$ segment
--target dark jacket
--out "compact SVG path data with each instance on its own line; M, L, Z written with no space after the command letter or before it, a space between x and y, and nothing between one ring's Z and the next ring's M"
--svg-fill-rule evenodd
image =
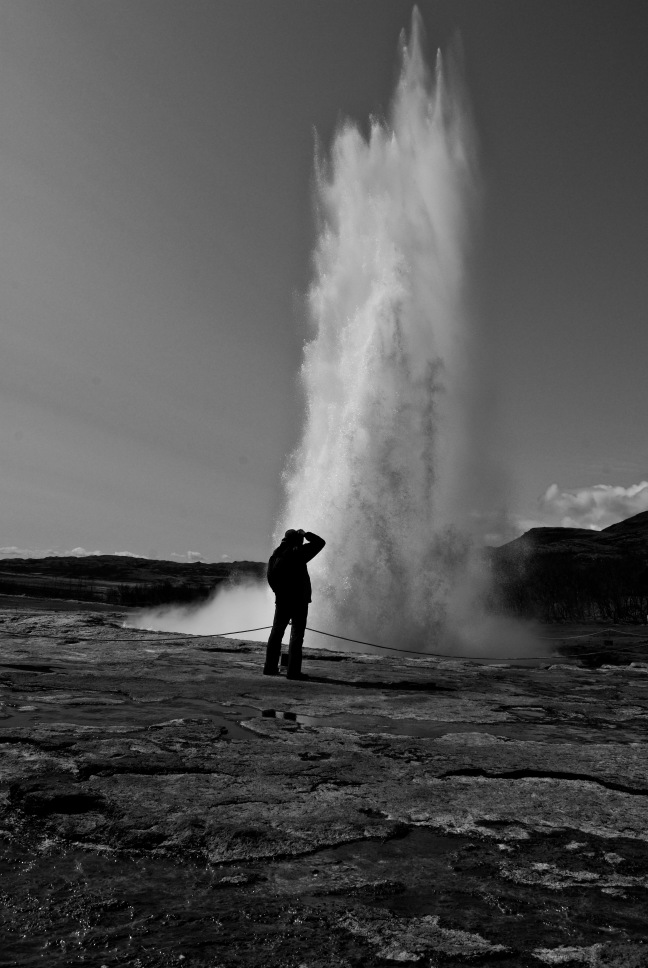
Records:
M273 553L268 563L267 579L276 597L276 601L288 604L311 603L311 583L306 564L319 553L325 545L325 540L311 532L305 532L306 544L295 546L284 540Z

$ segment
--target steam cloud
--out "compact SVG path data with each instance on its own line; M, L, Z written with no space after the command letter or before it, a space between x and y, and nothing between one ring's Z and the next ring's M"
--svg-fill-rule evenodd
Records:
M257 583L247 582L218 588L208 602L198 607L194 606L180 607L172 606L145 610L130 618L128 624L133 627L198 635L210 635L266 626L271 619L274 605L270 587ZM256 639L262 637L257 633L241 637Z

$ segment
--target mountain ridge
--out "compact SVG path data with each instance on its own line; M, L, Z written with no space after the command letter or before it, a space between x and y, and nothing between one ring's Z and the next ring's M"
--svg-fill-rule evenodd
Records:
M491 551L489 558L496 590L497 606L517 615L548 621L571 621L644 622L648 620L648 510L632 516L598 531L574 528L538 527Z
M595 550L603 553L631 546L637 551L644 551L648 556L648 511L644 511L599 530L555 526L533 528L509 542L496 548L496 552L508 553L517 549L545 551L558 545L566 545L570 542L576 542L582 545L582 549Z
M262 580L265 576L266 563L249 561L217 562L177 562L120 555L91 555L82 557L72 556L53 556L42 558L7 559L0 561L0 594L16 594L37 597L71 598L83 601L98 601L125 606L145 606L175 603L188 603L205 599L220 583L237 583Z

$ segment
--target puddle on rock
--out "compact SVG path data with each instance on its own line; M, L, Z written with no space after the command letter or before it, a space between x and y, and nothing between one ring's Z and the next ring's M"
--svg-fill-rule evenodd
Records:
M546 715L538 710L533 717L524 715L520 721L490 723L457 721L434 721L418 719L398 719L366 715L342 714L319 717L272 709L248 710L250 714L284 721L307 727L345 729L361 735L380 733L397 737L409 737L415 739L435 739L456 734L486 734L500 739L563 744L567 742L591 741L591 727L539 721ZM630 742L636 740L635 732L611 724L610 733L597 737L597 742Z
M129 698L118 699L72 698L44 702L30 697L30 703L13 706L6 703L3 708L2 724L5 728L18 727L27 727L44 724L66 724L79 726L140 728L162 724L172 721L206 719L215 725L226 728L230 739L263 740L258 735L242 725L240 721L260 716L262 711L250 706L232 706L204 700L181 699L155 702L134 700Z
M65 724L96 727L121 726L145 727L177 720L206 719L215 724L226 728L231 738L248 740L259 737L257 733L245 728L243 721L258 718L271 718L303 727L345 729L361 734L377 733L416 738L436 738L451 733L483 732L506 738L520 738L520 725L428 721L419 719L399 719L361 714L348 714L324 716L308 716L290 711L197 699L184 698L156 701L145 701L124 697L73 697L68 694L57 699L30 696L28 703L4 705L2 721L5 727L28 726L39 724Z
M541 713L536 710L537 719L523 716L524 721L490 723L457 721L442 722L419 719L397 719L365 714L335 714L328 716L310 716L291 711L181 697L167 700L146 701L124 697L72 697L68 695L57 699L30 696L28 702L3 705L0 720L5 728L26 727L43 724L66 724L82 726L141 728L175 721L203 719L226 729L230 739L244 740L263 739L257 732L246 728L244 722L255 718L274 719L293 724L298 727L344 729L363 735L378 733L399 737L434 739L455 734L478 733L509 740L561 743L581 740L589 735L587 727L566 724L540 723ZM632 741L633 733L611 724L609 732L601 735L598 741L618 742Z
M366 715L345 714L318 717L271 709L265 709L261 711L262 718L272 718L310 727L345 729L359 734L384 733L389 735L416 738L435 738L454 733L486 733L504 738L520 738L520 724L507 725L475 722L443 722L418 719L396 719Z

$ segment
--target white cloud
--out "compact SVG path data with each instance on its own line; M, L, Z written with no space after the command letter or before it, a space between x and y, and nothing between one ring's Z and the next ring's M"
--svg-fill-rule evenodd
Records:
M86 558L90 555L104 555L113 554L119 558L147 558L151 556L134 553L130 551L88 551L84 548L73 548L68 551L57 548L20 548L16 545L7 545L0 549L0 559L5 558ZM204 561L206 557L199 551L188 551L184 554L177 554L173 552L169 555L168 561L178 561L190 563L194 561ZM229 560L227 554L221 557Z
M0 547L0 557L5 558L19 558L42 557L52 556L55 553L51 550L43 550L23 549L16 546L6 546L4 547Z
M93 551L88 551L80 546L70 550L50 549L30 549L20 548L16 546L5 546L0 548L0 558L33 558L56 557L83 557L91 555L99 555L103 553L97 550Z
M627 487L601 484L561 490L557 484L552 484L541 497L534 512L523 514L502 512L473 514L475 531L487 546L500 546L536 527L569 527L600 530L641 512L648 511L648 480Z
M104 552L99 550L89 551L81 547L77 547L70 550L52 549L28 549L15 546L0 547L0 558L33 558L56 557L81 557L111 554L120 557L145 558L149 556L128 551ZM169 554L169 560L188 563L205 560L202 553L189 550L185 554L173 553Z
M540 514L544 525L582 528L599 530L648 509L648 480L627 487L599 484L569 490L561 490L555 482L547 490L539 502Z
M186 554L171 553L168 559L176 561L190 563L201 561L204 561L204 557L201 552L187 551Z

